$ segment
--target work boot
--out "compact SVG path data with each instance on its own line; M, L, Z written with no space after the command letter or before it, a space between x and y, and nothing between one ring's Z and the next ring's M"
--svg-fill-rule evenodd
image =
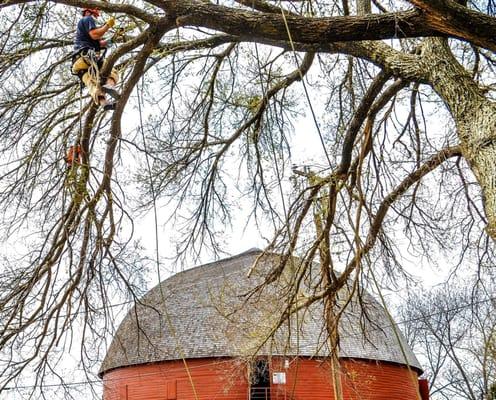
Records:
M115 102L111 103L109 103L103 106L103 110L108 111L112 111L116 109L116 107L117 103Z
M101 85L102 91L107 94L108 94L115 99L118 100L120 99L120 95L116 90L111 87L107 85L103 85L102 87Z

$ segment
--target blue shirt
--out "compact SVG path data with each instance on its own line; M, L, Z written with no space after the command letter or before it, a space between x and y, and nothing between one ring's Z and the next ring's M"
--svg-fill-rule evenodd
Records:
M90 30L97 28L94 18L90 15L88 15L79 20L77 27L76 35L75 39L74 50L77 51L86 48L97 50L100 50L100 41L92 39L89 34Z

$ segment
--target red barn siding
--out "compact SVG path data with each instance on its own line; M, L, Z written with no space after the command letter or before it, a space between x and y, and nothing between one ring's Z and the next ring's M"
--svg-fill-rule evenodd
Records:
M345 400L419 400L418 385L418 375L414 370L410 373L406 367L400 365L361 360L345 360L341 360L343 393ZM329 363L316 359L301 359L291 362L287 371L287 380L286 385L272 385L271 393L277 394L275 400L284 399L284 391L286 391L286 399L303 400L327 400L333 398L332 377ZM273 362L271 370L285 372L283 362Z
M420 400L418 381L418 374L412 370L409 371L407 367L388 363L367 362L351 360L344 361L344 390L345 396L351 399L372 400L398 400L405 399Z
M187 369L182 361L169 361L153 364L124 367L109 372L104 375L104 400L184 400L188 399L211 400L217 399L230 400L246 400L246 395L248 388L245 371L240 369L240 364L232 360L193 359L187 361ZM187 371L192 375L190 380Z
M104 376L104 400L247 400L249 388L245 366L233 360L194 359L187 361L188 371L182 361L169 361L153 364L125 367L108 372ZM418 400L419 396L417 378L417 373L399 365L358 360L342 360L342 381L345 400ZM328 400L333 398L330 368L325 361L313 359L296 359L291 362L288 369L284 369L284 361L280 358L272 358L270 372L286 372L286 385L271 385L271 400Z

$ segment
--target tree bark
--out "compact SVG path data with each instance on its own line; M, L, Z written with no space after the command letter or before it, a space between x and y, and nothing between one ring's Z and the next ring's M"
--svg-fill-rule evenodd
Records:
M469 9L459 2L451 0L410 0L408 1L424 12L426 22L431 28L444 33L449 36L462 37L476 45L492 49L494 52L495 37L494 33L487 35L488 32L496 27L496 18Z
M242 37L276 40L288 40L288 29L293 41L304 43L319 43L343 41L372 40L379 40L388 38L419 37L445 35L426 25L423 13L418 10L411 10L402 12L361 16L309 17L287 15L283 18L281 14L253 12L207 3L195 3L184 1L168 5L167 10L177 17L178 26L199 26L232 34Z
M431 36L450 36L469 41L479 46L496 51L496 19L481 13L470 10L452 1L447 1L446 8L427 7L424 0L411 0L410 2L419 8L406 11L380 14L369 14L361 16L309 17L288 15L284 17L271 13L267 14L189 0L178 2L170 0L154 0L154 5L163 8L168 14L177 18L178 25L187 26L200 26L255 40L288 40L288 28L294 41L313 44L343 41L378 40L389 38L424 37ZM442 9L449 10L449 18L443 18ZM431 16L431 10L438 11Z
M471 76L455 58L451 52L446 40L438 39L429 39L425 43L422 53L422 61L423 69L428 73L428 80L433 88L444 101L451 113L456 125L463 155L469 164L482 190L484 206L487 219L487 233L496 241L496 104L486 98L484 93Z

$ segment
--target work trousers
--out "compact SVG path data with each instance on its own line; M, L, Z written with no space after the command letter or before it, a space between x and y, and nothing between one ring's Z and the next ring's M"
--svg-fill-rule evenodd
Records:
M101 105L101 101L105 99L105 94L102 90L101 86L102 82L102 78L100 75L101 61L93 60L85 54L81 54L74 60L72 67L72 73L79 76L84 84L87 88L91 97L97 105ZM113 68L110 74L103 83L109 83L112 87L119 82L119 77L118 72Z

